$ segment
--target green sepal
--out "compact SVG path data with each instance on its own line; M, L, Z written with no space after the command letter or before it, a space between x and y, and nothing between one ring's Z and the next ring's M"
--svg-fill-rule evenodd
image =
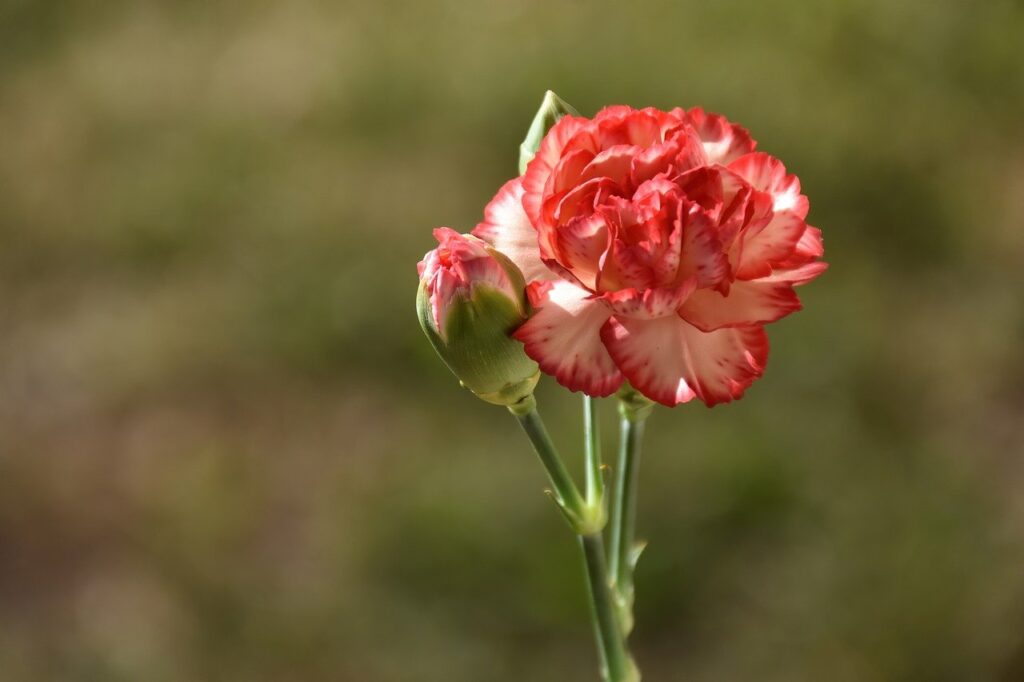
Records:
M628 382L623 384L617 393L619 400L619 411L621 415L634 422L646 420L656 404L634 388Z
M526 137L520 146L519 165L519 175L525 173L527 165L535 156L545 135L565 115L580 115L577 111L552 91L547 90L541 105L532 121Z

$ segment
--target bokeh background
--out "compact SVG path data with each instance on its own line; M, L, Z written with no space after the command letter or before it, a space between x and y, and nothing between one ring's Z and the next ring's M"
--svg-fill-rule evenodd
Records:
M543 474L510 416L461 390L424 341L414 319L415 263L431 245L432 226L473 227L495 189L516 171L517 145L547 87L590 114L605 104L705 106L739 121L801 177L833 268L802 293L806 310L770 328L773 350L766 376L736 405L658 409L651 420L642 476L641 533L651 544L639 567L637 653L648 681L1024 681L1024 165L1024 6L1018 1L551 2L538 0L402 2L1 0L0 5L0 680L11 681L553 682L597 679L578 557L560 518L542 494ZM578 463L579 399L546 381L539 395L556 438ZM604 401L606 452L614 449L614 405Z

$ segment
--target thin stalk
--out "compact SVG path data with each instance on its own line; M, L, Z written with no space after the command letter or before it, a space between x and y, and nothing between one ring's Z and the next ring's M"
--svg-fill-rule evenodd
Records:
M623 631L628 634L632 630L634 593L633 573L639 550L635 538L637 493L641 448L646 420L651 411L651 403L639 403L635 400L622 399L619 404L620 422L620 443L615 485L612 501L610 541L610 575L619 604Z
M602 499L597 498L597 506L593 507L586 502L565 467L548 434L532 397L509 408L526 433L545 468L554 490L555 499L580 543L586 571L589 602L601 667L602 679L606 682L639 682L640 675L628 651L616 607L616 600L607 570L602 532L605 521Z
M578 535L584 558L587 575L592 619L600 653L602 678L610 682L639 682L640 675L626 647L626 643L619 626L619 622L605 565L604 546L601 534Z
M604 485L598 421L595 401L589 396L584 394L583 399L584 429L586 473L586 498L588 505L592 506L603 503Z
M536 401L531 395L525 403L510 407L510 411L516 416L522 428L531 442L547 473L553 489L556 501L569 517L575 516L579 522L587 516L587 506L575 483L567 470L552 441L536 408Z

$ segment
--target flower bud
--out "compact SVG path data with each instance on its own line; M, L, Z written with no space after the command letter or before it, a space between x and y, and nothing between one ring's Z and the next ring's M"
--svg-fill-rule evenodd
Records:
M512 405L532 394L539 377L539 367L526 354L522 344L509 335L528 318L523 278L517 267L506 257L475 237L458 233L448 228L439 228L433 233L440 244L418 264L420 283L417 296L417 312L421 327L437 352L464 386L485 401L500 405Z
M577 111L552 91L548 90L545 94L543 101L532 122L525 139L520 146L519 171L521 176L525 171L527 166L536 154L544 137L551 128L565 115L579 116Z

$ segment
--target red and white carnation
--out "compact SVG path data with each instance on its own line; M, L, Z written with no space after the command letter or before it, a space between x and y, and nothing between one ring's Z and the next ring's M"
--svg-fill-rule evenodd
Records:
M606 108L591 119L566 115L549 131L523 176L506 183L486 208L485 219L472 233L509 257L524 272L534 313L515 333L529 356L567 388L596 396L610 395L626 381L650 399L671 406L697 398L710 405L737 399L764 371L769 344L763 326L802 308L794 287L811 281L826 269L820 230L807 226L808 199L801 194L799 180L771 155L754 151L756 143L744 128L700 109L665 111L617 106ZM449 285L439 280L439 293Z

